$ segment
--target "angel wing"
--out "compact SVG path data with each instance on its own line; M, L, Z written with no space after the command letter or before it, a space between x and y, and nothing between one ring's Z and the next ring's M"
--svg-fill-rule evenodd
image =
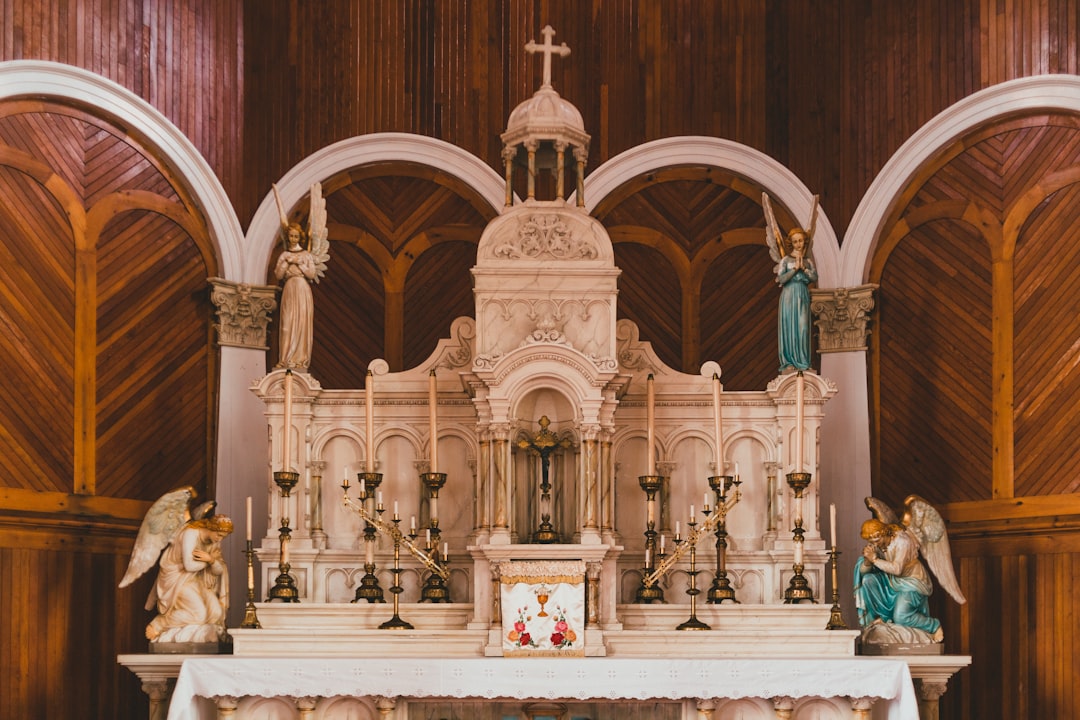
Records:
M775 263L779 264L786 252L782 233L777 222L768 194L763 192L762 195L762 206L765 214L766 222L766 243L770 251L770 256Z
M899 519L893 510L883 502L871 496L867 496L864 500L865 505L870 511L874 518L886 524L899 524Z
M316 182L312 184L310 192L310 209L308 227L308 234L309 250L315 258L317 274L315 280L316 284L324 275L329 257L329 242L327 236L327 222L326 201L322 194L321 183Z
M934 507L918 495L909 495L905 501L905 509L904 522L921 543L921 551L935 577L941 585L957 603L964 604L966 599L961 590L955 574L944 520Z
M177 533L190 519L189 506L196 493L191 486L167 493L154 502L143 519L134 546L127 570L119 585L120 588L127 587L157 563L161 553L175 537Z
M812 254L813 240L816 226L819 204L819 195L814 195L812 205L806 236L806 247L804 251L805 255L812 258Z

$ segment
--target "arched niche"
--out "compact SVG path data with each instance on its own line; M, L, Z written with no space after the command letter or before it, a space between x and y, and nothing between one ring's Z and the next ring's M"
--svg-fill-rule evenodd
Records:
M514 466L512 494L513 510L511 531L520 542L572 542L578 530L579 486L577 470L577 415L572 400L560 390L550 387L535 387L521 397L516 406L517 429L512 439ZM549 523L556 539L537 533L543 522L545 529ZM543 484L546 475L549 487L549 500L544 498Z

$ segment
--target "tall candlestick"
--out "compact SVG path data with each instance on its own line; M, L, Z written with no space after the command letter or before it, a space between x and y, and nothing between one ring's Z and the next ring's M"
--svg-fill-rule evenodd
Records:
M366 432L366 472L374 472L375 467L374 420L373 397L373 373L368 369L365 380L365 394L366 406L365 410Z
M292 370L286 370L284 379L283 422L282 459L282 470L286 472L290 471L291 467L291 455L290 451L291 431L292 401Z
M656 475L655 442L655 401L654 378L650 372L647 379L647 475Z
M724 475L724 466L723 461L724 453L722 427L721 387L719 375L714 373L712 381L713 400L714 408L714 426L716 446L715 459L715 475Z
M830 504L830 539L833 547L837 547L836 515L836 508L835 504Z
M797 374L796 393L796 415L795 438L795 472L799 473L803 472L803 446L804 424L804 377L802 371Z
M430 424L431 443L430 454L430 472L438 472L437 449L437 381L435 370L432 369L429 376L429 402Z
M248 496L246 499L246 538L248 541L252 540L252 497Z

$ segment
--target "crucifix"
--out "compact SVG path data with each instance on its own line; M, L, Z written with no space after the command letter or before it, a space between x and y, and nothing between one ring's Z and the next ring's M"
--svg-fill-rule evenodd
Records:
M554 452L571 447L571 441L567 438L559 439L554 432L549 429L550 419L545 415L538 420L541 429L530 439L522 439L517 442L518 446L539 456L541 464L541 523L534 536L534 542L543 544L558 543L559 537L551 523L551 509L550 457Z
M531 40L525 46L526 51L531 54L538 52L544 53L543 76L543 87L551 87L551 58L552 54L557 54L562 57L564 57L570 54L570 49L565 42L558 46L553 45L552 40L555 32L551 26L547 24L540 33L545 37L543 45L540 45Z

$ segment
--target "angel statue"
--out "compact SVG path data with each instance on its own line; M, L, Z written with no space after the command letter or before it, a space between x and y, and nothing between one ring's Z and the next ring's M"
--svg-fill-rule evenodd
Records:
M766 219L766 240L772 260L777 263L774 269L781 289L778 319L778 348L781 373L808 370L811 364L810 338L811 332L810 296L808 285L817 281L818 275L812 255L812 244L818 208L818 196L814 196L808 231L797 226L790 229L785 237L778 224L767 193L762 193L762 203Z
M924 558L940 584L957 603L967 602L955 577L944 520L932 505L916 494L905 499L905 510L901 519L886 505L872 496L864 499L874 518L863 523L860 536L868 542L855 568L854 593L864 645L917 644L942 643L943 631L939 620L929 616L928 598L933 588L930 576L920 557Z
M142 522L126 572L118 587L124 588L142 576L156 563L160 569L145 607L158 613L146 628L146 637L153 643L217 643L226 639L225 619L229 604L227 567L220 546L222 539L233 531L233 524L229 517L212 514L216 503L208 501L191 510L190 505L196 494L193 488L186 487L166 494L153 503Z
M317 283L324 276L329 255L326 206L322 193L321 183L313 183L310 193L310 209L307 233L296 223L289 223L276 186L272 186L279 212L284 250L278 258L275 268L275 278L285 280L280 301L279 332L279 361L275 367L305 370L310 366L313 335L313 295L309 283Z

